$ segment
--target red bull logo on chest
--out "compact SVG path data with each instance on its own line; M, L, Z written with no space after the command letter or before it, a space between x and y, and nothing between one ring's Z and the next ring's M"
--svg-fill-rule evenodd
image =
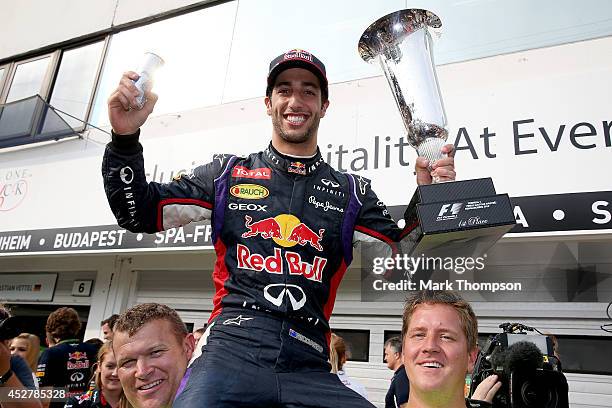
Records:
M237 254L238 268L243 269L251 270L259 272L264 271L274 274L283 274L283 257L287 264L289 275L300 275L309 280L320 282L322 281L323 272L327 259L315 256L312 264L302 260L301 254L290 251L286 251L283 256L280 248L274 248L274 254L266 257L256 253L252 253L248 247L239 243L237 246Z
M247 238L259 236L265 239L273 239L275 243L283 247L292 247L296 245L304 246L307 245L320 251L324 250L321 243L325 229L320 229L316 232L304 223L299 220L296 216L289 214L281 214L274 217L267 218L257 221L253 221L252 217L245 215L245 227L248 229L242 235L243 238Z

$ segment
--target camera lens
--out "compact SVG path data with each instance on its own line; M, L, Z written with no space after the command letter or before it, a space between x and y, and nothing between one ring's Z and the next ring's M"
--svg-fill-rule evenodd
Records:
M530 381L526 381L522 384L521 391L521 396L525 407L530 408L554 408L557 406L556 401L557 399L555 390L551 388L550 384L537 383Z

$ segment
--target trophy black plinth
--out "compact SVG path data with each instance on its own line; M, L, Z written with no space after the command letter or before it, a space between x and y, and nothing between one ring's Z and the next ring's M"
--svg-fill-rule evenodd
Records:
M423 255L427 257L480 257L498 240L516 224L511 202L507 194L497 194L491 178L467 180L418 186L409 205L406 215L406 225L417 225L409 235L415 245L409 255L415 257Z

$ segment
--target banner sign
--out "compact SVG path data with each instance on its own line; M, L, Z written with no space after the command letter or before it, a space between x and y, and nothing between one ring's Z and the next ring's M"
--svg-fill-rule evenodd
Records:
M132 233L115 225L106 225L86 227L4 232L0 232L0 255L8 255L21 253L60 252L92 252L122 250L147 250L181 248L205 248L212 249L213 245L211 238L212 230L209 222L201 222L153 234L139 233ZM612 229L612 191L563 194L527 197L511 197L517 224L510 232L515 233L565 231L599 231ZM389 211L395 220L402 220L406 206L390 206Z
M5 302L8 301L52 301L54 294L58 275L54 273L42 274L18 273L20 274L0 274L0 299Z

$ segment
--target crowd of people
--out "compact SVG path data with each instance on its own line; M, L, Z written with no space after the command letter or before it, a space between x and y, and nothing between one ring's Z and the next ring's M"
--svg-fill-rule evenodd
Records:
M119 316L115 315L103 321L101 329L106 341L98 347L90 342L83 342L77 337L81 326L77 311L63 306L50 314L45 328L48 346L39 356L40 341L36 335L24 333L0 343L0 372L4 373L0 386L16 389L60 389L66 392L56 400L33 398L13 402L4 400L0 404L2 408L24 407L107 408L170 408L177 396L181 394L190 375L197 335L206 337L205 327L190 332L175 310L163 304L148 303L134 306ZM463 407L467 405L464 393L465 377L473 367L477 351L477 322L470 305L453 292L422 291L414 294L406 301L401 336L385 341L384 352L387 367L394 371L384 407ZM331 332L329 364L338 381L364 399L368 398L366 388L347 374L345 364L350 357L350 350L343 338ZM472 407L489 407L495 393L502 384L492 375L478 388L467 406ZM3 306L0 310L0 321L10 317L9 313Z

